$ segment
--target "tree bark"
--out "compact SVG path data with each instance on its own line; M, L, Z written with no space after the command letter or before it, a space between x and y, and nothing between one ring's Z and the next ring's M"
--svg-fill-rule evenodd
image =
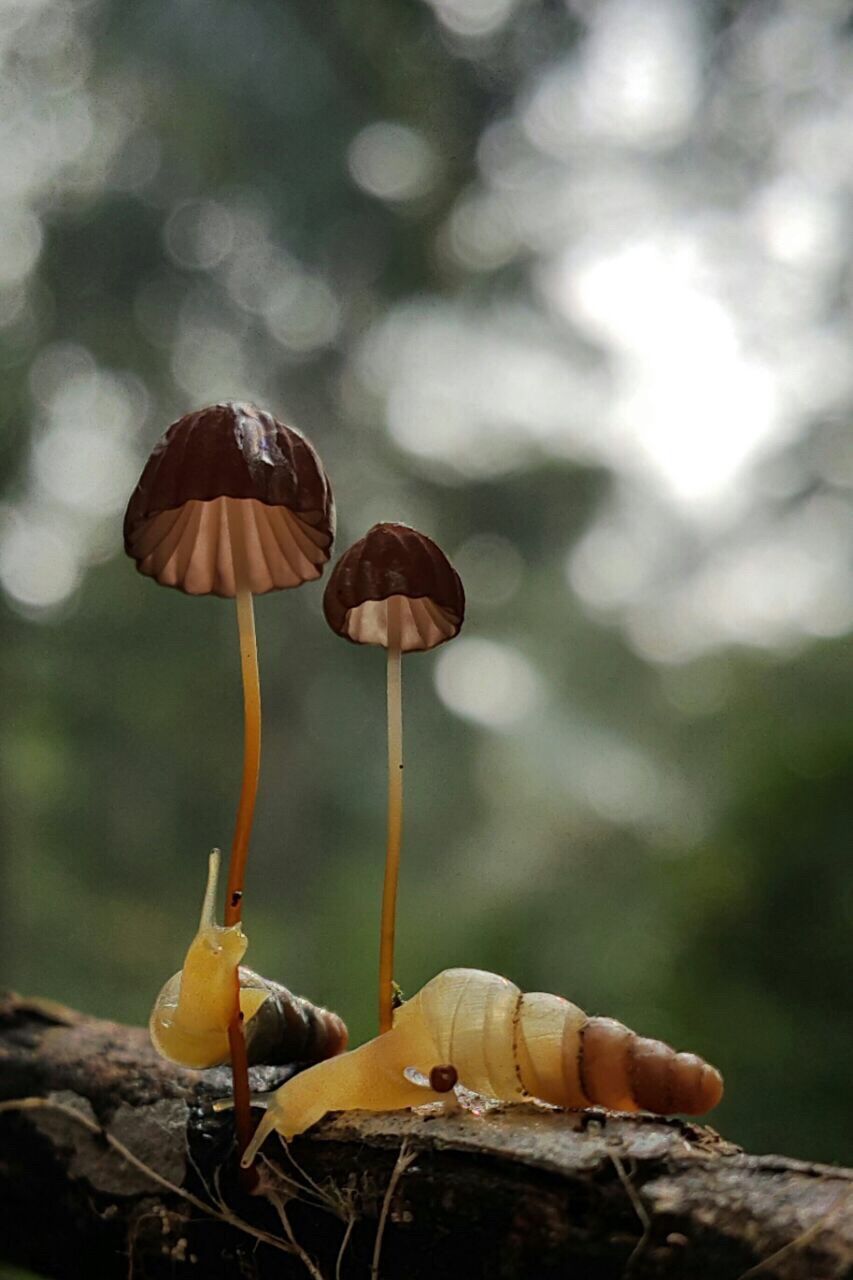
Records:
M271 1139L258 1193L249 1196L235 1181L231 1116L211 1106L230 1089L227 1069L193 1073L158 1059L143 1030L93 1019L46 1001L6 997L0 1005L0 1259L55 1277L290 1277L339 1278L532 1277L735 1280L754 1275L781 1280L838 1280L853 1276L853 1172L780 1157L747 1155L708 1128L673 1119L589 1111L565 1112L537 1106L499 1107L471 1097L460 1110L331 1116L288 1148ZM281 1068L254 1068L254 1087L270 1088L282 1078Z

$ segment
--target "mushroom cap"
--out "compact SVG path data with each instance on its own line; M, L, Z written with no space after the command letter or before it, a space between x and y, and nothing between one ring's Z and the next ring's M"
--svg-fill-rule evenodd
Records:
M154 447L128 505L124 523L124 546L140 572L189 594L235 597L236 589L230 527L235 520L241 521L250 589L255 594L297 586L319 577L330 555L334 534L334 502L328 478L313 447L300 433L276 420L272 415L247 403L222 402L186 415L171 425Z
M401 651L407 652L431 649L458 634L464 619L465 598L461 579L439 547L427 536L406 525L397 523L378 523L347 550L334 567L324 592L323 605L326 620L335 632L353 643L388 646L387 601L397 597L401 603Z

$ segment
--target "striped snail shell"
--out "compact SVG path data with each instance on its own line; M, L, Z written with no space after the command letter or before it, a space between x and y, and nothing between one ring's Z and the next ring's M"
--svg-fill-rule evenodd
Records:
M240 925L222 926L214 921L214 907L219 868L219 850L211 851L208 878L198 931L187 952L183 968L169 979L158 994L148 1023L152 1044L161 1055L181 1065L201 1069L229 1062L228 1027L233 1011L235 969L239 971L240 999L249 1065L320 1061L346 1049L347 1027L336 1014L315 1005L240 964L249 942Z
M588 1017L580 1008L561 996L538 992L524 993L506 978L470 969L449 969L438 975L401 1009L397 1022L401 1028L417 1020L429 1027L437 1052L436 1061L454 1063L462 1083L472 1090L507 1101L533 1097L559 1106L581 1108L594 1105L621 1111L649 1110L658 1114L703 1114L716 1106L722 1095L721 1075L696 1055L676 1052L663 1042L641 1037L612 1018Z
M293 1063L315 1063L343 1052L346 1048L348 1036L346 1025L337 1014L292 993L284 986L240 966L240 990L255 989L265 992L266 996L257 1013L245 1027L246 1044L249 1065L281 1065Z
M524 993L502 976L471 969L458 968L442 971L397 1011L392 1030L350 1052L313 1066L277 1089L243 1161L248 1166L273 1128L286 1139L304 1131L330 1110L390 1110L443 1099L449 1067L466 1088L511 1103L534 1099L571 1109L598 1105L615 1110L697 1115L710 1111L722 1098L723 1084L719 1073L694 1054L678 1053L662 1042L641 1037L611 1018L591 1017L563 997L542 993ZM417 1084L411 1074L431 1080L428 1086ZM440 1065L440 1079L433 1072Z

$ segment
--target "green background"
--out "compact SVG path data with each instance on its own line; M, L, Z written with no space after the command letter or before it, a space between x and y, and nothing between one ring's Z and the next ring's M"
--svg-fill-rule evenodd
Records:
M4 9L2 41L11 104L3 144L12 212L0 300L0 666L3 687L0 958L4 983L109 1017L143 1023L159 985L178 967L197 920L209 846L230 842L241 768L241 705L234 607L157 588L120 553L122 508L153 440L180 413L223 397L251 397L308 433L324 460L339 503L338 553L377 519L403 519L438 539L468 586L468 616L459 641L404 661L406 808L397 976L408 993L451 964L488 968L701 1054L723 1069L728 1092L712 1123L747 1148L849 1163L853 1114L850 630L850 535L849 220L830 130L851 136L834 76L849 42L840 5L697 5L685 34L682 6L589 5L338 3L227 2L45 3ZM356 1041L373 1034L385 795L383 653L344 644L325 627L318 583L256 601L264 703L264 760L244 915L253 967L342 1012ZM685 492L672 496L673 462L727 377L709 310L706 379L685 396L670 447L649 404L621 437L614 425L621 380L653 366L676 381L681 354L666 347L694 314L649 292L634 297L633 359L612 342L627 313L611 302L597 334L552 291L583 264L601 221L630 252L658 218L708 251L696 274L762 367L777 408L765 438L712 487L698 450ZM628 73L652 50L662 114L607 58L628 40ZM725 448L726 412L710 444ZM412 132L369 132L389 120Z

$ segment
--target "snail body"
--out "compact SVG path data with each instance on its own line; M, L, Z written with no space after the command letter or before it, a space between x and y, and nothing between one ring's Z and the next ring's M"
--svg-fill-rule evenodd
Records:
M303 1132L330 1110L392 1110L444 1099L447 1091L414 1082L412 1073L426 1079L438 1064L452 1065L461 1084L471 1090L511 1103L535 1099L563 1107L580 1108L596 1105L615 1110L700 1115L715 1107L723 1094L720 1073L693 1054L677 1053L662 1042L643 1038L611 1018L590 1017L565 998L544 993L525 993L504 977L474 969L456 968L443 971L397 1010L392 1030L341 1056L309 1068L277 1089L243 1161L249 1164L268 1134L276 1129L286 1140Z
M158 995L149 1020L149 1033L155 1049L164 1057L183 1066L201 1069L229 1062L228 1026L233 1013L235 972L239 973L240 1001L249 1065L317 1062L346 1049L347 1031L343 1021L335 1014L290 993L285 987L265 978L240 964L249 944L240 924L225 927L214 922L214 908L219 869L219 850L210 854L208 876L199 928L187 952L183 968L166 982Z

